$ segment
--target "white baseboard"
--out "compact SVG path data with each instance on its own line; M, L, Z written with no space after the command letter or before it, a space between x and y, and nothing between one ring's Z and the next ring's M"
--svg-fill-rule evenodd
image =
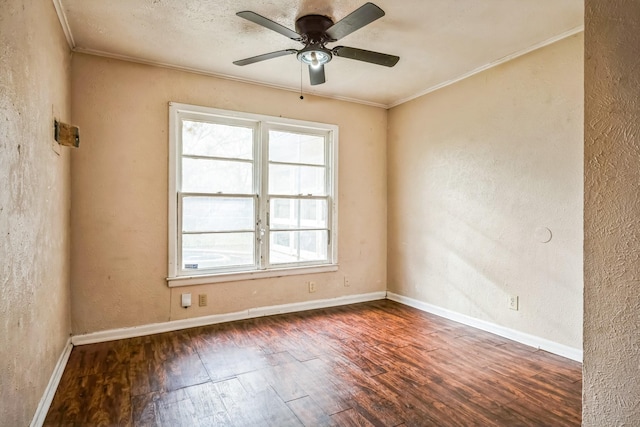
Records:
M279 314L289 313L322 308L332 307L376 300L385 299L386 293L385 291L371 293L345 296L334 298L263 307L254 308L237 312L164 322L133 327L108 330L87 334L72 336L71 341L75 346L142 336L185 329L190 328L234 321Z
M583 358L583 350L574 348L532 335L469 316L411 298L389 292L387 292L387 299L395 301L441 317L504 337L523 344L547 351L567 358L575 361L582 362Z
M43 424L63 374L69 358L73 346L70 338L69 338L55 366L47 386L39 403L33 418L29 427L41 427Z

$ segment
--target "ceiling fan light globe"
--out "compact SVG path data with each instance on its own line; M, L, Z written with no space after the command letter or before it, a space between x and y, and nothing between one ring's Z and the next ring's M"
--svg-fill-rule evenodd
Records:
M305 64L309 65L313 67L319 67L329 62L332 58L331 53L327 49L319 48L310 48L308 49L303 49L297 56L300 61Z

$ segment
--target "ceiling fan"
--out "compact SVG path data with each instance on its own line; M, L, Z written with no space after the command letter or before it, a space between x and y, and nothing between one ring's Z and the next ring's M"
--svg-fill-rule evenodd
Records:
M369 24L385 15L384 11L372 3L366 3L341 20L335 23L329 17L315 14L307 15L298 18L295 24L296 31L291 30L252 11L237 12L237 16L241 17L285 36L304 45L303 49L286 49L268 53L232 62L236 65L242 66L295 53L300 62L308 65L311 85L318 85L326 82L324 67L334 56L366 62L389 67L393 67L399 60L398 56L343 46L327 48L325 44L335 42L344 37Z

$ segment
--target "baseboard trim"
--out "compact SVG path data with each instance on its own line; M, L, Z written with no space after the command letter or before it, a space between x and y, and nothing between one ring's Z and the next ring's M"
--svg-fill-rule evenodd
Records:
M326 308L357 303L385 299L386 295L385 291L345 296L341 297L278 305L261 307L230 313L164 322L145 325L135 327L115 329L80 335L76 335L71 338L72 345L76 346L136 337L222 323L272 315L289 313L322 308Z
M536 336L502 326L459 313L411 298L400 295L395 293L387 292L387 299L454 321L507 338L520 343L550 352L575 361L583 362L583 351L578 349L561 344Z
M55 366L47 386L39 403L33 418L29 427L41 427L45 420L47 414L56 392L65 369L73 346L71 338L69 338Z

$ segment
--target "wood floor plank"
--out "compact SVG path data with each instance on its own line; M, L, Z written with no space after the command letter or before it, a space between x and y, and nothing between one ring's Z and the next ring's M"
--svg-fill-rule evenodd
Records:
M410 380L395 372L389 372L376 376L375 380L397 396L403 407L403 411L406 425L441 425L447 418L447 414L439 410L435 403L436 401L435 396L431 396L424 392L421 385Z
M276 393L268 389L260 393L255 394L246 391L240 382L236 377L229 380L216 383L217 388L234 425L241 426L271 426L288 425L295 426L302 425L295 415Z
M259 411L255 408L253 400L236 377L228 380L218 382L214 384L215 387L220 396L229 415L232 425L237 426L261 426L268 425L266 420Z
M274 390L270 388L259 393L250 395L250 406L252 410L260 414L268 426L276 427L287 426L295 427L303 425L290 406L288 406Z
M190 341L194 349L199 353L222 351L226 351L232 348L237 348L237 344L233 341L231 332L222 325L211 325L213 326L195 328L187 331L186 332L190 338Z
M231 425L231 421L221 396L216 388L214 383L210 382L209 383L201 384L185 388L184 391L192 403L196 411L196 417L202 421L201 425L212 425L207 423L212 420L216 420L214 425Z
M249 397L253 402L251 405L254 410L260 412L262 416L269 425L302 425L291 409L276 391L265 377L272 378L274 372L269 372L274 367L270 367L259 371L255 371L243 374L237 377Z
M133 425L141 427L149 427L156 426L158 417L156 412L155 401L158 397L158 392L151 392L149 393L132 396L132 421Z
M305 427L337 426L336 422L319 406L315 402L309 395L304 397L287 402L287 404Z
M162 426L189 427L187 426L200 427L201 425L195 414L196 410L189 398L175 402L160 403L158 411L158 424Z
M205 352L201 353L200 357L203 364L206 369L211 380L216 381L232 378L240 374L257 370L270 365L270 361L265 353L258 347L249 347L241 348L235 347L225 351L211 352Z
M307 393L297 377L291 373L298 370L297 367L301 362L296 361L285 365L278 365L262 371L265 378L270 385L282 399L285 402L303 397L307 395Z
M375 425L370 422L355 410L354 409L350 409L333 415L332 418L337 425L347 427L375 427Z
M506 408L510 414L518 417L523 421L518 425L529 426L551 426L556 427L581 425L581 421L574 418L564 418L539 406L525 398L521 398L514 401L507 405Z
M337 379L331 370L321 359L317 358L309 361L303 362L304 367L311 373L309 384L305 384L305 388L313 398L316 404L321 407L326 414L331 415L349 409L352 396L349 385L345 384Z
M386 300L254 319L78 347L73 349L45 421L44 426L74 425L169 426L507 426L580 426L581 420L582 365L576 362Z
M313 400L325 413L330 415L344 410L350 407L348 401L353 395L344 392L348 389L343 384L335 385L327 375L320 375L314 370L311 361L294 363L286 366L286 375L293 377L302 394L306 396L312 396Z
M546 408L547 412L555 414L561 419L572 420L576 422L580 420L580 411L579 407L581 400L579 396L573 396L569 397L564 393L557 390L550 389L551 384L546 384L523 377L509 376L504 375L501 382L507 386L512 388L520 401L527 401L541 408Z

